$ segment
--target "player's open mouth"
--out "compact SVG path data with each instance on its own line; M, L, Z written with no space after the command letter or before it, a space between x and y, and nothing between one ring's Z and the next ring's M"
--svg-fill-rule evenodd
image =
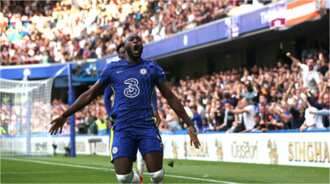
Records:
M133 54L140 54L141 50L141 46L139 45L134 45L132 50L133 52Z

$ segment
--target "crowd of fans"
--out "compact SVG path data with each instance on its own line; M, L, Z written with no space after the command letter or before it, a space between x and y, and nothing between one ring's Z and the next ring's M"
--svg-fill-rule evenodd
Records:
M26 135L30 131L34 133L41 133L45 132L48 128L51 115L49 112L52 107L44 103L36 102L30 105L28 104L17 104L13 105L13 103L5 103L6 98L11 99L4 95L1 98L3 104L0 107L0 135L4 134L15 135Z
M241 5L259 1L239 0L127 0L95 0L75 1L71 0L53 1L1 1L0 22L0 60L1 65L9 65L39 63L62 63L70 61L85 60L92 58L101 58L114 52L116 46L130 33L139 33L146 42L156 41L174 33L187 29L218 19L227 15L230 10ZM262 0L261 2L271 2L271 0Z
M110 126L104 105L104 102L100 96L99 98L95 100L85 108L82 110L76 113L75 114L76 131L80 134L98 134L100 135L108 133ZM52 102L52 106L53 108L52 113L53 117L54 117L63 113L68 107L68 105L62 101L55 98ZM63 128L63 134L69 134L70 128L70 127L69 123L66 123Z
M245 68L225 71L202 77L198 79L189 79L181 80L178 86L173 87L174 92L184 104L186 110L190 115L196 126L200 132L212 131L240 132L277 130L284 129L299 129L301 130L318 128L321 129L329 127L330 113L330 74L329 69L330 65L327 57L324 53L320 52L317 54L308 54L304 59L303 63L289 53L287 55L294 61L291 66L279 62L276 67L267 68L255 66L249 70ZM163 120L160 129L163 130L174 130L181 129L182 125L173 111L169 107L165 99L160 98L159 103L160 114Z
M191 118L199 132L215 131L236 132L263 132L271 130L296 129L303 131L307 129L322 129L329 128L330 118L330 66L329 59L323 51L316 54L309 54L301 61L288 52L286 56L292 60L291 65L278 62L276 66L267 68L255 66L249 69L245 68L233 69L208 75L195 79L186 78L179 81L178 85L172 85L172 90L184 105L186 111ZM100 97L75 115L76 119L76 131L80 134L106 134L111 126L104 107L103 97ZM162 132L173 132L184 128L174 111L170 108L165 99L157 91L158 110L161 120L159 128ZM8 134L16 134L20 128L14 123L20 121L18 115L11 116L13 111L22 112L15 107L10 110L0 107L1 114L6 116L1 116L2 127L7 127ZM36 104L39 110L32 113L32 132L39 132L47 129L45 111L41 104ZM52 114L53 118L63 113L69 106L62 101L55 99L52 103ZM63 134L68 134L70 130L68 122L63 129Z

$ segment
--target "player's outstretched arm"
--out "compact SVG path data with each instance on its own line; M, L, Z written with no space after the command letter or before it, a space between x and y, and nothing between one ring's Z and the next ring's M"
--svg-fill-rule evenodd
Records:
M102 84L100 82L96 82L92 87L78 97L74 103L60 116L55 119L51 122L51 127L49 131L50 134L53 135L57 134L58 132L61 133L62 131L63 126L65 123L68 117L72 115L84 107L88 104L99 95L102 94L104 88Z
M176 96L173 94L168 85L166 82L162 82L157 85L160 91L164 98L166 98L167 101L170 106L183 121L187 126L188 128L188 132L191 140L191 144L192 144L196 147L194 148L199 148L200 144L197 134L197 132L194 126L189 117L184 109L184 108Z

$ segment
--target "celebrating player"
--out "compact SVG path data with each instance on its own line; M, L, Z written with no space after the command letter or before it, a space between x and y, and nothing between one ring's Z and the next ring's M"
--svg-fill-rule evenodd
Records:
M107 113L110 119L112 124L115 122L113 118L112 117L112 109L111 96L113 95L113 91L111 85L108 85L104 91L104 102ZM140 181L142 184L143 180L143 176L145 164L142 156L140 152L138 150L136 162L137 172L139 176L141 181ZM155 89L152 95L152 97L151 103L153 109L155 118L155 122L157 126L159 125L161 120L159 114L158 115L157 103L157 99ZM120 60L124 60L126 58L126 54L125 50L124 43L120 43L117 47L116 49L118 56Z
M155 63L141 58L143 47L141 38L136 35L131 35L125 41L125 46L127 59L120 62L114 62L107 65L100 78L91 88L78 97L71 107L66 110L62 115L51 122L52 126L49 131L51 134L55 134L61 130L67 118L85 106L98 96L103 93L104 88L110 84L114 88L115 96L112 115L116 120L113 129L111 141L112 150L111 152L117 178L120 183L134 183L139 182L140 178L132 172L132 164L136 157L137 150L139 149L144 159L152 181L152 183L162 183L164 174L162 166L163 156L163 149L161 140L158 129L155 124L154 119L154 115L151 103L152 94L156 85L161 93L166 99L168 103L187 126L191 142L198 149L200 144L193 124L179 101L169 88L165 81L165 75L163 69Z

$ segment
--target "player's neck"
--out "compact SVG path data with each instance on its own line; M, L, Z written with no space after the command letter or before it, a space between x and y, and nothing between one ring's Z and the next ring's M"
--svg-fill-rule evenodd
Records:
M128 64L139 64L142 60L142 58L134 58L128 57L127 60Z

